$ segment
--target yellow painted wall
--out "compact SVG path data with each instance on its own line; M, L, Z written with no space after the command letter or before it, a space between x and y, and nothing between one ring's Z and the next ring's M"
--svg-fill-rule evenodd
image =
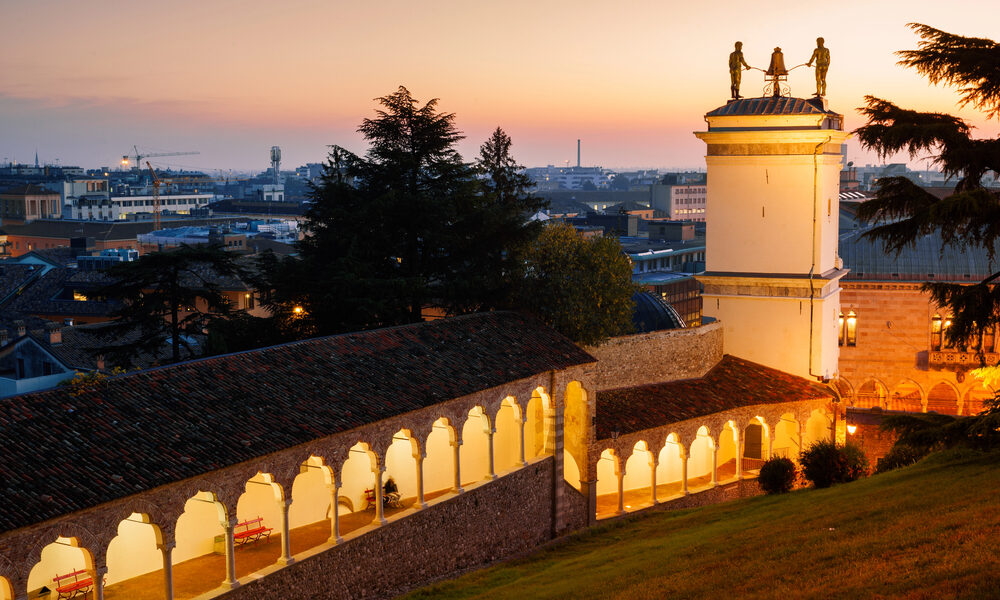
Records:
M735 430L727 426L722 432L719 437L719 448L717 460L717 464L721 466L729 461L738 459L738 449L735 437Z
M673 442L667 442L660 450L658 454L658 461L656 474L658 485L663 484L677 482L681 481L683 477L683 466L680 454L680 446Z
M299 474L295 479L292 486L292 502L289 508L289 527L292 529L327 519L332 499L332 492L328 486L322 468L310 467L304 472Z
M625 471L625 475L623 479L623 487L624 491L646 488L651 486L652 469L650 468L651 458L650 453L644 450L636 449L626 462Z
M450 433L445 425L436 424L426 442L426 456L423 462L424 485L425 493L452 489L454 485L454 452L450 442Z
M832 422L830 417L825 411L813 410L806 424L804 431L803 450L808 449L810 445L819 441L833 441Z
M13 600L13 588L9 581L6 578L0 577L0 600Z
M194 498L189 499L185 505L185 511L178 520L175 533L176 539L176 546L172 553L172 563L176 564L192 558L212 553L214 549L214 537L225 533L220 520L219 510L216 505L198 498L204 498L204 494L200 494ZM220 570L220 582L225 575Z
M597 467L597 495L613 494L617 494L618 490L618 483L617 476L615 472L615 458L605 451L598 462Z
M33 591L45 586L54 589L53 578L58 575L64 575L79 569L86 569L88 565L88 557L84 550L78 547L71 546L69 540L65 538L58 538L58 541L43 547L41 554L41 559L31 570L28 577L27 590Z
M399 435L394 439L387 451L385 460L386 472L383 476L383 483L391 476L394 480L402 497L407 498L417 496L417 489L416 472L417 464L413 454L412 441Z
M349 499L356 512L364 509L365 505L365 489L374 489L375 475L372 469L371 459L366 451L360 450L356 446L350 451L348 460L343 464L341 484L339 495Z
M525 441L525 459L529 460L544 453L545 432L544 427L544 403L541 397L536 393L530 400L525 411L525 417L526 421L524 429Z
M517 421L514 407L505 403L500 408L495 418L495 431L493 443L494 447L494 465L496 473L501 474L519 466L520 456L520 425Z
M156 533L152 524L140 522L140 515L132 515L129 519L123 520L118 526L118 534L111 542L107 550L107 584L109 585L147 573L163 569L163 554L156 546Z
M775 435L773 447L775 455L780 455L781 450L787 451L787 457L797 461L799 450L799 441L798 424L791 415L785 414L781 419L775 428Z
M477 482L485 479L489 472L489 455L488 438L486 430L489 426L486 418L477 407L470 414L463 427L462 436L462 444L460 450L460 472L463 485Z
M564 450L564 461L563 463L564 479L577 490L581 490L580 471L578 466L574 458L568 451Z
M690 479L711 474L713 454L711 437L699 435L691 445L689 462L688 463L688 478Z

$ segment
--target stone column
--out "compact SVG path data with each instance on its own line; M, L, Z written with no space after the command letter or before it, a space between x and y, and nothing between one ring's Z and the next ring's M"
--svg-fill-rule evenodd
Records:
M495 428L491 426L487 432L488 465L488 473L486 479L488 480L492 480L496 479L494 453L494 447L493 438L496 432Z
M382 477L383 475L383 468L380 463L373 471L375 475L375 493L376 513L374 523L377 526L385 525L387 521L384 516L384 506L383 483Z
M423 469L423 463L426 458L426 454L423 452L418 452L415 457L416 469L417 498L415 508L422 509L428 507L425 501L424 492Z
M688 453L684 452L681 459L682 465L682 495L689 495L688 484Z
M334 475L332 483L329 487L331 491L331 534L328 543L335 544L343 543L340 535L339 524L339 480Z
M804 428L802 422L796 419L798 427L798 454L794 459L797 465L799 462L799 456L802 452L804 448L803 431Z
M776 431L776 426L774 427L769 427L768 434L768 446L767 459L770 459L773 455L773 444Z
M718 486L717 468L718 458L718 443L713 443L712 456L712 463L711 480L710 484L713 488Z
M624 484L623 484L625 472L623 465L619 464L616 469L618 500L618 506L616 514L624 514Z
M453 449L454 481L453 492L460 494L464 492L464 491L461 485L460 464L460 451L461 441L457 439L452 444Z
M235 573L234 532L235 527L239 520L231 517L228 521L223 523L226 539L226 577L222 584L223 588L231 589L239 586Z
M651 469L651 504L655 506L658 502L656 489L657 485L657 481L656 474L658 462L658 457L650 451L651 459L650 463Z
M163 544L160 548L162 554L165 586L165 600L173 600L174 593L173 588L172 559L171 554L176 544Z
M745 441L744 436L744 431L742 428L738 428L736 434L737 451L736 464L736 471L735 471L737 480L742 480L744 477L742 465L742 461L744 457L744 445Z
M292 499L283 499L278 501L279 507L282 540L281 549L281 555L278 560L278 565L287 565L295 561L291 556L290 551L289 524L289 509Z
M104 600L104 580L108 571L107 565L96 565L92 577L94 588L94 600Z
M525 440L524 431L527 421L522 415L517 427L519 438L519 466L523 468L526 464L525 455Z

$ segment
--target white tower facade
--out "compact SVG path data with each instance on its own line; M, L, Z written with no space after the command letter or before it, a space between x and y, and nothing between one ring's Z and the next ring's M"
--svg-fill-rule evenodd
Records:
M707 144L706 273L698 278L705 285L703 314L720 320L724 328L725 352L809 379L831 379L837 374L840 277L846 274L838 256L839 180L842 158L840 149L849 134L843 131L843 116L829 110L824 99L766 97L735 100L707 114L708 131L694 133Z

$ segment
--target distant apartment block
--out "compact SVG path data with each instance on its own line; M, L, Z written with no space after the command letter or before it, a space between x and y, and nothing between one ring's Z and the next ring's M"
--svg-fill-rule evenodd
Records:
M61 218L61 194L36 185L29 184L15 187L0 193L0 222L5 224L14 223L27 223L38 219Z
M707 184L701 183L699 184L665 185L654 186L652 194L652 207L668 214L672 220L680 220L705 222L707 199Z

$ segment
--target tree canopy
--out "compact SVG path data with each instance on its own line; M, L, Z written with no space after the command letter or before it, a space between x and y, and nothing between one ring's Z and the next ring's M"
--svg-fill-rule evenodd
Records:
M971 245L983 248L992 257L1000 237L1000 194L984 185L984 179L1000 175L1000 139L972 137L972 127L961 118L947 114L909 110L876 96L866 96L866 105L858 110L867 118L867 124L855 130L862 145L884 156L907 150L911 158L928 152L945 175L956 179L954 192L940 199L904 177L887 177L879 180L875 198L859 205L858 217L875 225L865 235L870 239L882 241L888 251L899 253L920 237L935 231L939 231L945 244L960 247ZM988 39L963 37L920 24L909 24L921 38L917 49L901 51L899 65L916 69L932 83L957 87L960 97L959 104L972 106L984 112L988 118L1000 118L1000 44ZM994 283L1000 275L999 271L973 286L929 282L924 287L939 305L950 307L954 316L947 336L958 344L970 343L1000 321L1000 292Z

